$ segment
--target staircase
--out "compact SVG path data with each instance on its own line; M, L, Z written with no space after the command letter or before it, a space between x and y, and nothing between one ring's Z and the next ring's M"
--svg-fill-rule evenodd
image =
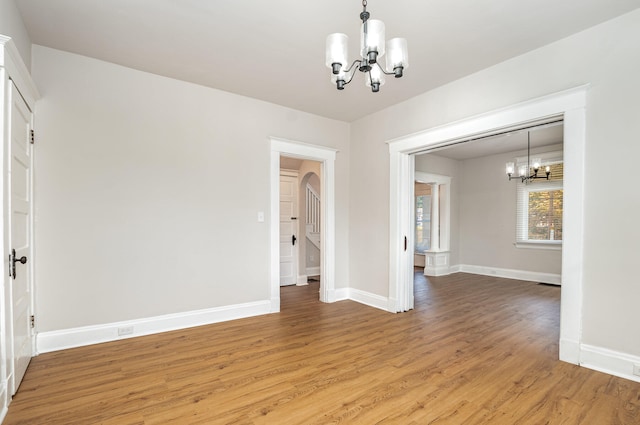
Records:
M320 197L308 183L306 189L306 237L316 248L320 249L320 218L321 214L320 203Z

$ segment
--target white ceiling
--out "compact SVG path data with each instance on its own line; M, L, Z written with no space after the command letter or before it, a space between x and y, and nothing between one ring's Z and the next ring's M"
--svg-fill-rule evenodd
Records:
M388 38L404 37L408 40L410 65L402 79L391 79L375 94L365 87L363 75L359 75L340 93L330 82L330 70L324 66L326 35L335 32L348 33L350 40L350 58L354 59L359 39L361 2L354 0L321 0L317 1L269 0L16 0L33 43L88 56L145 71L244 95L308 112L349 122L464 76L567 36L640 7L640 0L428 0L369 0L368 7L372 18L384 20Z

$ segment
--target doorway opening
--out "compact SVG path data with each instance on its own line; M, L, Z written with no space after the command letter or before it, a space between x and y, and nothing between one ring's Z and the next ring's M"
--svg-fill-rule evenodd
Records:
M415 178L415 154L436 148L450 146L462 141L514 130L560 119L564 122L564 137L563 152L565 175L564 215L573 218L564 223L563 231L562 256L560 343L559 359L579 365L581 348L582 288L583 236L585 128L586 124L586 86L573 89L514 105L494 112L481 115L396 140L390 143L390 260L389 293L391 310L397 312L406 311L413 308L413 251L404 249L407 239L412 239L414 218L412 213L411 200Z
M563 121L559 120L475 139L450 146L426 151L415 155L415 192L412 199L415 218L414 264L424 267L425 276L441 276L457 271L551 284L561 284L563 218ZM528 179L518 176L518 170L527 176L537 173L535 178ZM455 233L452 242L450 236L452 226ZM506 171L506 165L510 166L511 176Z
M417 168L414 174L415 178L412 211L414 215L415 230L413 247L414 251L414 264L422 266L425 276L437 276L449 274L451 249L451 186L452 176L427 172ZM432 167L427 167L423 170L428 170ZM447 174L454 174L449 170Z
M321 234L322 220L322 195L321 163L317 161L280 156L280 286L296 285L301 286L306 285L310 282L320 282L321 275L320 262L322 255L322 238Z
M271 312L280 312L281 241L280 220L281 158L285 158L306 161L312 166L314 161L319 164L319 176L321 193L319 195L319 237L322 248L319 252L319 297L321 302L332 302L336 301L335 286L335 164L336 150L319 146L275 138L270 138L271 157L270 176L271 197L270 218L270 276ZM309 182L312 176L310 174L305 183ZM304 172L303 179L310 173ZM296 284L298 275L296 271Z

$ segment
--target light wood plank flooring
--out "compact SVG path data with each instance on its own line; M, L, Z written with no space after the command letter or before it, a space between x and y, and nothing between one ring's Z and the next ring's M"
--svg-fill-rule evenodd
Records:
M391 314L350 301L325 304L318 302L318 285L282 288L282 313L46 354L33 359L20 390L10 406L5 424L53 425L200 424L550 424L627 425L640 423L640 384L558 361L560 288L531 283L465 274L426 279L416 274L416 310L402 314Z

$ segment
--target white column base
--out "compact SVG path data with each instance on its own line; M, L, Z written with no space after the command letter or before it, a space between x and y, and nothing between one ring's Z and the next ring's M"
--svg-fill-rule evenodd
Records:
M428 251L424 253L425 259L424 276L440 276L447 275L451 274L450 265L450 252L446 251L440 252L430 252Z

